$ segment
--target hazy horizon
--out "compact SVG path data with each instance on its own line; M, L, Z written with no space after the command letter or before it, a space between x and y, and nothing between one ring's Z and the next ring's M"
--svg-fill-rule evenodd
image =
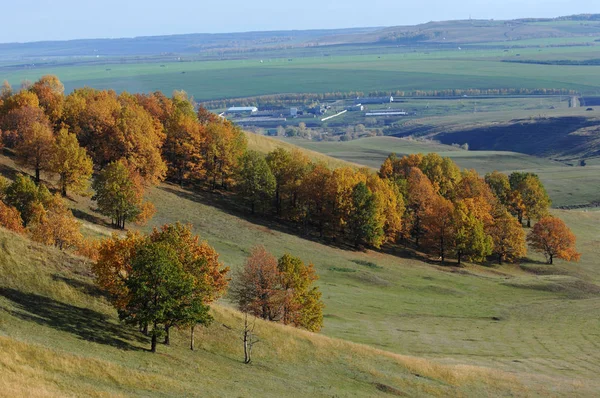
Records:
M253 3L231 0L224 11L218 3L206 4L185 0L168 3L168 8L164 7L165 2L153 0L132 0L128 1L106 0L101 3L87 4L74 0L23 0L19 4L11 3L4 5L3 10L7 16L0 39L0 43L112 38L202 33L225 33L257 31L329 29L407 25L412 25L434 21L465 19L512 19L530 17L548 18L583 13L600 13L600 3L586 0L519 0L510 0L500 3L485 5L476 0L469 0L451 3L441 0L431 0L417 4L402 4L388 0L372 0L368 6L357 0L348 0L334 4L324 4L316 0L309 0L291 4L270 0Z

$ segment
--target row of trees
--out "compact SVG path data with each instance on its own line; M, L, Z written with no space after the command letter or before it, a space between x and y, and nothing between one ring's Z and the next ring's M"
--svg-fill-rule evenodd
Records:
M480 261L495 253L500 261L509 261L525 254L524 238L519 223L541 219L547 212L550 201L537 175L515 172L509 177L500 173L491 173L483 179L473 171L461 171L451 160L434 154L387 158L377 175L366 169L340 168L332 170L322 164L311 162L301 152L278 149L265 156L247 149L245 136L241 130L201 108L197 111L185 93L175 92L170 99L160 93L131 95L85 88L64 96L62 85L55 77L47 76L15 94L6 86L0 97L0 124L5 144L14 147L18 158L36 171L36 177L47 167L41 149L54 148L63 161L51 162L63 165L58 177L64 194L70 187L83 186L89 177L91 158L96 172L93 186L99 210L112 219L115 226L125 228L125 222L148 219L153 213L154 207L144 199L145 189L167 178L180 183L201 183L212 189L235 190L252 211L270 214L299 225L306 231L316 230L321 237L355 245L379 247L384 243L411 242L418 248L437 254L443 261L450 255L459 260ZM42 139L49 130L52 139ZM46 133L38 135L41 125ZM81 171L81 163L88 165Z
M476 96L527 95L576 95L578 91L562 88L541 88L537 89L523 88L473 88L471 89L416 90L410 91L401 90L383 91L374 91L367 93L358 91L319 93L274 94L241 98L217 100L203 102L201 106L211 109L217 109L235 106L256 106L260 108L283 108L295 105L302 105L309 107L319 102L368 97L382 97L386 96L403 97L443 97Z
M459 263L464 259L471 261L483 261L494 254L499 262L517 260L526 254L526 237L522 225L525 220L529 228L533 220L543 220L548 214L550 199L536 174L515 172L509 176L495 171L482 177L472 170L461 171L449 158L443 158L436 154L406 156L401 158L390 154L376 175L367 169L340 168L332 170L321 164L311 162L299 151L288 151L279 148L265 156L249 150L242 158L236 186L238 192L252 212L261 211L301 225L307 230L316 229L320 236L341 242L347 242L357 247L372 246L377 248L386 243L410 242L419 249L436 255L442 261L453 256ZM564 245L563 259L577 259L572 242ZM554 229L556 234L565 236L563 227ZM534 229L531 234L538 234L538 229ZM535 237L530 235L530 241L535 241Z

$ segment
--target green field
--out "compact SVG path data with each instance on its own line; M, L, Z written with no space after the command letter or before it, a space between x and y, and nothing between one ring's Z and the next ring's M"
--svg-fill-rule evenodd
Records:
M242 97L280 93L322 93L326 92L416 90L435 90L459 88L558 88L571 89L586 93L597 93L600 89L600 78L596 66L555 66L506 63L501 60L516 57L495 49L487 50L442 51L423 53L388 54L380 57L376 55L324 56L317 50L315 56L294 59L280 58L267 59L262 63L257 59L223 61L120 64L62 66L58 67L4 68L0 72L0 77L15 85L26 79L33 81L45 74L56 74L65 84L67 90L84 86L121 91L144 92L159 90L168 93L176 89L184 89L198 100ZM593 50L583 50L579 47L541 50L522 49L520 59L530 55L540 57L540 51L550 59L569 59L584 51L589 59L593 57Z

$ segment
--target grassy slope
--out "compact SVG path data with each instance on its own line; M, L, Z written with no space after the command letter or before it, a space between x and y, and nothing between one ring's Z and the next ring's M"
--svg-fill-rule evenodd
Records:
M595 379L600 361L597 354L599 288L600 276L593 261L600 253L595 230L600 214L592 212L560 212L579 237L579 248L585 252L580 264L549 267L537 263L543 259L534 254L521 268L508 266L495 270L470 265L467 269L440 268L406 252L399 257L377 252L363 253L348 251L304 239L278 225L265 223L260 217L250 218L224 205L227 199L214 194L194 193L166 184L151 191L150 198L157 206L157 217L144 229L178 220L192 223L199 234L218 250L223 262L238 270L252 245L263 244L277 255L290 252L316 264L326 305L324 335L364 344L394 353L420 356L452 365L485 366L513 374L523 386L515 383L516 394L569 394L592 395L600 386ZM112 324L105 335L92 334L92 340L103 339L114 345L122 344L114 339L140 345L130 333L123 335L115 325L114 315L106 304L73 291L74 287L93 293L83 265L46 249L24 249L24 242L14 249L9 238L0 253L13 253L3 259L2 264L16 263L15 269L23 271L23 275L0 278L18 293L4 290L12 299L2 302L11 312L18 306L35 316L9 317L5 311L0 319L1 334L68 352L58 355L39 347L22 346L10 340L4 344L8 352L17 351L20 364L2 360L21 373L40 378L39 385L61 395L51 388L71 388L72 378L95 373L89 367L114 369L111 382L104 376L89 376L91 384L74 383L75 388L131 392L150 383L159 388L176 384L185 392L198 387L192 383L198 372L211 380L209 385L226 391L235 390L235 385L218 378L217 374L245 370L237 361L240 354L234 343L235 336L221 328L215 332L229 336L225 345L212 340L213 334L203 336L203 353L190 354L183 349L185 336L177 337L178 346L167 352L167 363L162 365L137 352L122 351L82 340L90 339L88 324L97 325L108 316ZM252 388L257 388L256 379L274 379L268 391L285 391L286 378L298 378L294 388L305 393L325 393L317 386L329 386L341 396L351 388L364 395L373 394L373 382L381 382L417 396L427 392L437 395L450 393L443 383L433 382L434 389L396 378L385 378L405 374L384 359L391 357L362 347L356 352L345 343L322 340L335 347L316 356L306 347L319 347L313 337L294 342L276 336L278 328L272 325L266 345L256 347L262 361L256 365L262 373L242 373ZM94 234L106 231L88 199L79 198L74 205ZM492 386L461 384L466 395L498 394L503 381L491 381ZM66 318L74 310L38 297L22 298L23 290L95 311ZM233 327L240 319L224 307L216 307L218 321ZM62 374L59 369L74 360L72 355L101 361L80 361L73 372ZM66 263L72 265L57 267L70 281L48 275L57 273L55 265ZM55 309L59 315L35 312L38 307ZM33 276L36 263L50 274ZM271 343L280 349L275 357L269 355ZM10 374L13 388L19 380L16 375ZM199 364L211 362L211 373ZM307 382L313 375L320 375L315 383ZM163 371L169 375L166 379L156 375ZM43 358L55 357L59 365ZM364 365L370 378L361 373ZM490 379L480 374L477 379Z
M255 363L248 366L242 364L238 329L241 323L240 314L225 307L214 306L215 323L198 334L198 351L187 351L185 333L177 332L172 347L159 347L159 354L153 355L143 350L149 344L144 337L132 330L118 325L115 312L94 287L85 261L32 243L0 228L0 309L0 385L3 396L150 396L347 396L351 395L374 396L394 393L424 396L499 394L524 394L530 391L511 374L471 366L443 365L421 359L402 356L355 344L264 322L257 322L256 331L261 341L255 348Z

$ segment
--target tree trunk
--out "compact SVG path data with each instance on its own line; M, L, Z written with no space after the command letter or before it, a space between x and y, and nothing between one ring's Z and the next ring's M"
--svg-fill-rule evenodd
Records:
M40 169L41 168L37 167L35 169L35 181L38 185L40 181Z
M531 228L531 220L529 217L527 220L527 227L530 228Z
M194 351L195 345L195 325L193 325L191 326L190 341L190 350Z
M461 265L462 252L460 251L458 251L457 256L457 264L460 265Z
M142 328L142 333L147 336L148 334L148 325L149 324L145 323Z
M255 201L253 200L251 204L251 213L254 214L255 214Z
M170 326L165 326L165 335L164 344L166 345L170 345Z
M501 265L502 265L502 255L500 252L498 255L498 264Z
M157 326L156 322L154 322L151 340L151 352L154 353L156 352L157 340L157 329L156 331Z
M549 256L549 264L552 265L553 263L553 256L551 253Z

